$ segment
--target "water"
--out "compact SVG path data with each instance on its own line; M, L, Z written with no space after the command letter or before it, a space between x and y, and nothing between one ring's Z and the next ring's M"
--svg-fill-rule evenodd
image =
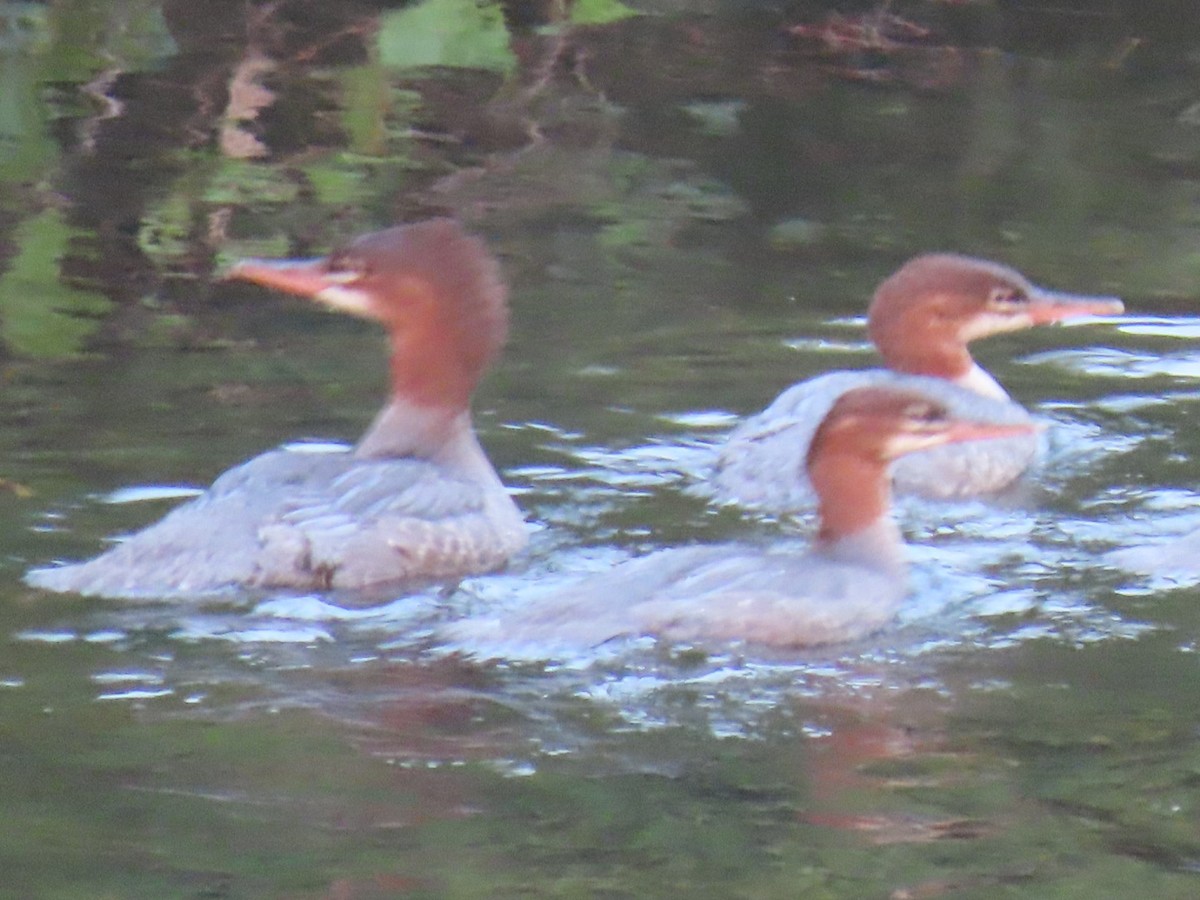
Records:
M18 897L646 897L1194 896L1200 859L1196 586L1105 566L1110 549L1197 528L1197 240L1196 19L1187 4L1131 30L1116 9L1062 22L1049 12L917 4L900 11L936 29L935 37L863 56L825 55L782 30L825 15L811 6L662 5L653 15L563 26L549 9L447 3L330 12L298 1L198 19L176 2L3 4L0 190L0 334L8 347L1 398L0 795L0 895ZM810 534L810 521L767 521L708 506L690 478L726 430L794 380L832 368L871 365L860 319L873 286L911 253L947 248L1005 260L1052 287L1124 296L1128 317L991 338L976 355L1011 393L1054 424L1048 462L1023 489L995 504L901 504L913 565L913 597L894 628L862 643L799 655L634 643L541 660L468 661L435 641L436 624L663 546ZM107 537L142 525L234 463L287 440L353 441L383 397L383 339L370 328L211 275L239 254L319 251L339 237L433 211L458 213L500 253L513 289L513 339L475 402L482 440L538 530L513 572L362 609L321 597L244 596L209 605L127 605L36 594L18 581L27 566L94 553ZM431 27L459 22L455 40L433 41ZM619 10L576 4L577 20Z

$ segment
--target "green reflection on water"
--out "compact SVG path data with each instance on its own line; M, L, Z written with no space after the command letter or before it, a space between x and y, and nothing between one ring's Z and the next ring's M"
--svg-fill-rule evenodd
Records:
M69 242L80 233L69 228L58 211L50 209L23 223L14 237L19 250L0 279L0 335L9 349L19 354L46 357L68 356L82 350L84 340L97 328L99 317L112 306L101 294L72 287L62 282L58 264L66 256Z
M127 288L109 339L86 361L11 367L0 402L3 475L38 493L0 493L3 661L0 665L0 895L82 897L666 896L757 897L1194 897L1200 856L1194 590L1118 597L1116 574L1095 575L1095 547L1119 542L1105 504L1153 519L1127 491L1195 490L1194 386L1153 363L1191 351L1100 328L1017 335L981 346L980 357L1014 393L1077 429L1095 426L1096 460L1058 474L1013 508L906 513L915 540L984 569L994 588L1033 595L1018 611L957 617L928 627L949 648L905 655L903 633L829 661L804 661L768 674L735 656L726 663L742 680L705 679L703 651L629 670L471 672L444 683L418 640L394 622L361 632L320 621L334 639L276 647L241 632L301 633L304 622L242 608L143 610L29 594L17 582L27 563L94 552L105 535L141 524L162 508L95 504L89 494L151 482L204 483L225 467L290 437L355 438L382 398L381 336L367 327L298 311L297 301L212 285L208 268L235 254L321 249L359 230L434 211L459 213L493 242L513 281L514 340L477 399L484 442L545 530L530 582L602 549L601 564L636 549L750 535L769 539L788 527L713 511L645 452L719 434L687 424L689 415L758 409L784 384L829 367L866 365L861 331L830 320L862 312L874 283L908 253L940 246L1002 257L1055 287L1130 291L1131 304L1195 313L1197 128L1180 114L1194 102L1194 69L1168 79L1103 65L1111 47L1046 54L966 51L961 79L938 91L831 81L828 69L755 19L668 15L588 30L529 29L523 65L497 6L433 2L388 12L344 58L308 64L323 36L307 37L266 78L281 119L249 122L256 139L288 126L295 145L273 157L228 159L213 141L227 84L243 46L174 25L188 65L124 87L170 84L201 98L187 129L151 117L133 124L170 145L102 159L115 173L153 176L130 221L89 207L98 236L131 235L152 275L153 308ZM0 162L6 188L48 182L88 155L83 138L127 121L88 113L127 94L78 91L111 58L127 77L174 58L157 4L53 4L61 32L35 16L39 39L6 62L22 90L0 96L0 127L20 151ZM93 324L89 295L54 295L77 228L19 191L7 279L24 272L52 294L13 291L14 347L75 351ZM1152 376L1131 387L1120 369L1072 367L1079 351L1135 351ZM1089 405L1139 392L1173 401L1124 413ZM62 147L47 138L52 117L84 116ZM70 45L43 71L28 67L58 34ZM610 15L617 5L577 3L573 22ZM160 697L114 699L138 675ZM1105 435L1135 438L1152 433L1128 455L1109 450ZM859 663L885 686L855 696ZM46 80L66 81L69 100L42 101ZM1130 621L1161 630L1127 640ZM208 69L214 47L231 58Z
M514 68L516 61L511 51L500 7L493 4L481 4L468 0L428 0L410 8L393 11L381 17L378 41L380 61L384 66L404 68L427 66L448 66L509 71Z

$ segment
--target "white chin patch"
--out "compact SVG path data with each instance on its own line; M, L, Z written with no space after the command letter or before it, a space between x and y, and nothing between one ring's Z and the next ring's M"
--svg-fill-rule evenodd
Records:
M960 330L959 336L965 343L994 334L1020 330L1032 326L1032 319L1024 313L1004 314L988 312L971 318Z
M332 308L352 314L369 318L374 318L370 297L367 292L352 287L334 284L320 290L313 298Z
M892 458L947 443L941 434L926 434L901 432L892 436L888 443L889 456Z
M957 385L985 397L1006 401L1010 399L1006 392L994 378L977 364L973 364L966 374L953 380Z

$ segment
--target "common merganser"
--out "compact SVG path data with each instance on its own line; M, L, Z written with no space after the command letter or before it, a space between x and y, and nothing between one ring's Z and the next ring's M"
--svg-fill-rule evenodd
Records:
M29 571L25 581L36 587L98 596L138 598L207 594L235 587L348 589L452 578L496 569L527 543L524 519L475 438L468 406L478 380L500 351L507 332L506 290L497 264L479 239L469 236L452 220L433 220L364 235L327 257L313 260L243 261L227 277L252 281L381 323L390 335L392 397L355 447L341 452L312 452L295 445L270 451L221 475L206 492L92 561Z
M967 346L974 339L1085 315L1121 314L1124 305L1118 298L1069 295L1037 287L1011 268L975 258L951 254L928 254L912 259L879 286L869 309L869 335L889 368L828 373L787 388L767 409L736 427L719 453L711 478L715 499L771 513L787 513L810 508L815 500L810 483L790 462L804 453L816 428L837 397L850 388L867 385L887 385L919 391L945 405L953 415L977 421L1028 423L1031 418L972 357ZM939 448L908 456L896 465L893 475L897 491L937 498L963 498L1000 491L1027 470L1038 452L1038 438L1032 433L1006 440Z
M618 637L652 635L676 641L734 640L781 647L811 646L856 639L879 629L893 619L906 592L903 542L890 513L889 463L898 456L945 444L1026 435L1035 428L1029 423L979 423L953 418L945 407L916 392L869 386L850 390L838 398L819 426L807 452L806 468L819 497L820 531L815 545L805 553L793 544L764 547L733 543L661 550L507 612L467 618L443 627L443 635L466 651L483 655L555 653L560 647L591 648Z

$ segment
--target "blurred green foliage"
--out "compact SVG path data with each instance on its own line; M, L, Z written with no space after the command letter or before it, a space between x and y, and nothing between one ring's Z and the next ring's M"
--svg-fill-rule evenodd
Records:
M79 234L64 223L61 213L53 208L21 223L15 234L17 252L0 278L0 335L11 350L24 355L47 357L71 356L80 351L86 338L96 329L100 317L112 304L100 294L71 287L62 281L59 264L72 240Z
M579 25L601 25L608 24L637 15L637 11L622 3L617 0L576 0L569 6L571 23Z
M479 3L474 0L428 0L381 15L378 37L379 59L383 65L395 68L410 68L430 66L465 67L509 72L515 67L516 61L509 46L509 39L500 6L489 3Z

